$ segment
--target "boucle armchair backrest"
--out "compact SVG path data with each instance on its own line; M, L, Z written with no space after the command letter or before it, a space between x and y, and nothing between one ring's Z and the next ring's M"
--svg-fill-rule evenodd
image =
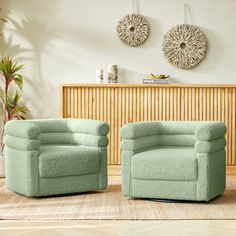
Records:
M223 122L207 121L153 121L151 122L140 122L130 123L126 125L121 129L122 145L121 145L123 150L136 150L144 148L160 146L170 146L191 147L195 147L197 140L202 140L206 141L219 137L218 132L220 132L220 136L225 136L226 128Z
M79 145L96 146L100 147L107 146L108 140L106 136L109 130L109 128L105 122L99 121L79 119L60 119L56 120L37 120L31 121L36 123L39 127L41 131L39 138L42 144L72 144Z
M63 145L67 144L91 146L99 147L103 147L107 146L108 142L107 136L106 136L109 131L109 126L105 122L92 120L76 119L48 119L46 120L36 120L16 121L12 121L7 124L5 131L6 135L17 137L23 137L29 139L35 139L39 140L41 145Z
M158 123L158 130L157 134L159 141L159 145L162 146L171 146L190 147L194 147L196 139L195 138L195 131L197 127L197 125L193 123L194 124L192 124L188 122L171 122L164 121Z

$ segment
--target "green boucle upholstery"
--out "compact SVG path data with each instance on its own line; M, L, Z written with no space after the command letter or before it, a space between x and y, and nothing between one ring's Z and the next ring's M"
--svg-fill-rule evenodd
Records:
M35 150L39 150L40 146L40 140L34 139L27 139L19 137L12 136L8 135L5 135L4 140L5 145L9 147L24 151Z
M80 146L69 146L71 145L63 146L52 145L50 146L42 146L40 150L39 163L39 175L44 178L55 177L70 176L83 175L95 173L99 173L99 154L98 150L92 150L88 148L84 148Z
M57 119L53 120L37 120L15 121L7 122L4 131L4 144L5 142L4 154L6 158L6 179L7 187L16 192L29 196L43 196L81 192L103 189L107 187L107 151L109 126L105 123L101 121L77 119Z
M225 145L226 147L226 142L225 138L222 137L211 141L197 141L195 145L196 152L201 153L214 153L220 150L224 149Z
M186 146L193 147L195 143L195 139L193 135L150 135L152 136L137 137L139 138L131 139L123 139L121 143L121 146L122 150L126 150L133 151L141 150L147 148L153 147L160 146L168 142L169 147L170 146Z
M5 134L9 135L10 136L19 137L29 139L35 139L39 136L40 132L41 132L39 127L33 123L31 123L23 121L22 123L22 120L20 125L19 126L19 121L15 120L11 120L13 121L8 122L4 129ZM9 124L11 125L8 125Z
M58 133L41 133L38 138L40 140L41 144L67 144L82 145L91 146L102 147L106 147L108 144L108 138L105 136L98 136L89 134L81 133L70 133L66 132L62 133L56 132Z
M171 148L161 147L159 148L141 152L133 156L131 170L131 174L134 179L139 179L150 180L155 179L164 180L195 181L197 180L198 174L197 154L195 153L194 148L179 148L173 147Z
M225 140L226 128L223 122L207 121L153 121L151 122L142 122L130 123L124 126L121 130L121 134L122 140L121 144L122 154L122 191L125 196L143 198L154 198L183 200L208 201L224 192L225 188L226 173L226 158L225 150L226 142Z
M223 136L221 135L226 133L226 127L223 122L209 122L202 125L197 129L195 134L197 139L201 141L205 141L218 139L219 138Z

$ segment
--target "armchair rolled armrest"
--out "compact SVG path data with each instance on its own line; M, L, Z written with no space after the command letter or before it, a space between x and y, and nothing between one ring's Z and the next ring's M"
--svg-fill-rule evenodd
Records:
M21 138L32 139L37 139L41 132L40 128L34 123L33 123L26 121L13 120L8 122L7 122L4 129L4 135L7 135Z
M196 143L195 144L195 149L197 153L204 153L208 154L217 152L225 148L226 144L225 135L227 130L225 124L222 122L205 122L198 127L195 132Z
M88 134L82 133L76 133L72 134L72 139L71 143L73 143L87 146L98 147L107 147L109 141L108 140L107 136L100 136Z
M227 129L224 123L222 122L205 122L196 129L195 134L197 140L202 141L207 141L217 139L221 137L224 137L226 133Z
M30 139L15 137L16 136L5 135L4 140L3 140L5 145L8 147L15 149L17 149L23 151L29 151L33 150L38 151L40 147L40 141L37 139Z
M134 122L136 123L131 123L127 124L123 127L122 128L120 134L122 138L121 147L122 150L130 151L135 152L135 153L146 149L155 147L159 145L160 141L159 137L158 139L157 137L159 129L158 122Z
M76 143L81 145L97 147L106 147L108 144L108 140L107 135L109 131L109 127L105 122L96 120L75 119L68 119L67 122L67 128L72 132L71 141L72 143Z
M78 119L68 119L68 127L72 132L88 134L100 136L104 136L108 134L109 130L109 127L105 122L96 120Z
M222 137L211 141L197 141L195 145L195 149L197 153L208 153L208 154L216 152L221 150L225 148L226 144L226 142L225 138Z

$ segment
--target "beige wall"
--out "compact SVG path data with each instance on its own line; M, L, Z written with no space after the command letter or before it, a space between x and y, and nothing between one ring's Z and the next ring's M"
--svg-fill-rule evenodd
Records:
M150 39L142 46L137 48L127 47L120 42L116 35L116 26L119 19L124 15L132 12L131 0L1 0L0 5L11 11L10 15L14 22L5 26L5 42L1 42L1 54L13 56L25 64L24 74L27 78L24 89L24 97L32 112L34 118L50 118L59 116L59 87L61 83L68 83L95 82L95 68L106 68L109 63L119 64L120 69L120 82L140 83L144 75L150 72L171 74L174 83L236 83L236 64L236 0L189 0L190 6L188 13L188 23L198 25L206 34L209 45L207 57L198 67L188 71L178 69L168 64L162 54L161 47L163 35L170 28L179 23L183 23L183 0L138 0L140 12L150 21L151 31Z

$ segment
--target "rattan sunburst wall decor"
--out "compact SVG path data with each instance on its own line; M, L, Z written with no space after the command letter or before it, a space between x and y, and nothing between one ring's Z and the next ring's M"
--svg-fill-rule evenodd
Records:
M174 65L179 68L184 69L190 69L194 67L201 62L204 58L207 51L207 41L205 36L203 32L196 26L184 23L186 24L181 24L176 26L172 28L164 35L163 46L162 48L165 56L167 58L168 62ZM186 3L184 6L184 19L186 13L185 11Z
M168 32L164 35L163 50L164 54L168 61L179 68L184 69L190 69L194 67L202 61L205 56L207 49L207 42L203 32L197 27L193 25L183 24L182 25L178 25L174 27Z
M144 43L148 37L149 35L149 25L147 21L142 15L134 13L134 8L135 2L134 0L132 1L133 5L133 14L130 14L125 16L118 22L117 29L117 34L121 41L130 46L135 47L140 45Z

